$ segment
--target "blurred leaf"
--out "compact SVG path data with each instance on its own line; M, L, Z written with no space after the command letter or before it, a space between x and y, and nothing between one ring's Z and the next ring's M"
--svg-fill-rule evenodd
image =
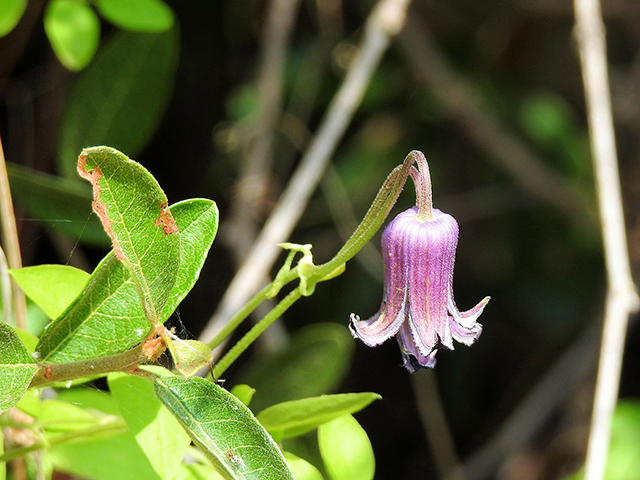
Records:
M91 214L91 189L83 183L38 172L9 162L7 166L10 180L11 192L17 203L24 207L34 219L55 228L74 240L79 240L90 244L103 246L110 244L109 238L105 233L97 217Z
M304 434L316 428L320 425L343 415L357 412L369 405L373 400L381 399L380 395L370 392L354 393L327 395L285 402L269 407L258 414L257 418L272 436L277 439L281 439L285 437L292 437Z
M61 363L121 353L138 344L149 330L149 322L145 319L132 278L112 251L96 267L83 293L64 314L49 325L41 337L37 349L41 361ZM213 201L205 199L191 199L173 205L170 210L181 233L180 244L181 267L176 281L162 314L162 319L166 320L195 284L217 231L218 213L216 205Z
M190 443L190 439L179 423L155 396L152 382L144 378L118 373L113 373L108 376L109 388L122 414L138 443L142 448L158 473L165 479L172 479L176 474Z
M640 480L640 470L638 466L640 462L640 401L634 400L625 400L619 402L614 413L611 429L611 439L604 478L604 480ZM565 478L565 480L581 480L584 476L584 467L579 472Z
M0 321L0 412L4 411L13 406L23 397L32 379L38 368L33 358L27 349L22 343L12 328L12 327Z
M0 4L0 37L1 37L7 34L15 27L22 17L27 5L27 0L3 0Z
M292 471L296 480L324 480L322 475L315 466L303 459L289 452L284 452L284 456Z
M87 272L68 265L38 265L10 271L10 273L28 297L32 299L51 319L58 318L83 290L87 283L90 276Z
M246 479L277 480L294 479L284 458L277 445L255 418L249 409L235 397L218 385L199 377L193 377L186 380L180 377L163 377L155 379L155 388L157 396L182 424L194 442L220 470L225 478L234 479Z
M260 411L269 406L286 401L315 396L331 392L342 380L350 365L354 347L353 338L345 327L332 323L318 323L301 329L293 334L290 342L285 349L269 356L256 358L240 376L239 383L245 383L255 388L256 392L252 400L253 410Z
M137 442L132 432L127 431L120 434L106 438L55 445L47 453L57 470L69 473L82 478L106 480L162 480ZM83 388L76 388L59 392L59 399L72 403L80 407L98 410L113 415L119 414L118 408L111 396L95 389Z
M129 272L137 289L145 316L153 326L160 321L161 312L169 297L176 280L180 266L180 233L169 209L166 196L153 176L141 165L133 161L117 150L107 147L94 147L83 150L78 160L78 173L92 184L94 197L93 208L100 219L107 234L111 237L115 254Z
M318 439L320 451L326 470L331 480L373 480L375 472L375 461L373 449L366 433L353 416L349 415L344 415L320 426L318 430Z
M70 70L78 71L87 66L93 57L98 47L100 35L100 23L98 17L90 6L83 1L75 0L52 0L47 7L44 17L45 30L55 54L63 65Z
M159 0L97 0L96 6L102 16L110 22L117 26L126 30L142 32L162 32L172 28L174 19L173 13L167 4Z
M161 34L119 32L104 44L93 62L78 78L69 98L63 115L57 148L57 156L59 173L72 179L76 179L76 160L81 149L89 145L111 145L133 158L137 157L155 131L161 121L173 89L178 59L179 41L177 27Z
M255 389L245 384L235 385L231 390L230 393L238 398L244 405L249 406L252 398L255 393Z

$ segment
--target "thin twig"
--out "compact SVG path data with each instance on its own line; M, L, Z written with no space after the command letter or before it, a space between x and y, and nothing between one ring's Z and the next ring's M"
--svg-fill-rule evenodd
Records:
M637 311L640 301L632 278L628 254L622 199L619 177L606 57L605 31L599 0L575 0L574 5L576 18L575 35L578 44L586 99L591 148L593 158L608 281L608 286L601 348L586 464L585 480L601 480L604 475L610 438L610 427L614 409L617 401L625 338L629 315Z
M258 108L257 118L249 133L248 147L242 156L241 168L231 209L231 219L223 228L229 246L238 266L245 259L258 232L258 221L264 214L265 207L268 203L270 178L273 159L275 134L281 118L284 86L284 74L289 42L295 26L295 20L300 4L300 0L273 0L268 3L266 19L262 35L257 76ZM286 338L284 328L276 329L271 328L268 333L270 338L267 344L278 345ZM267 283L270 279L265 275L260 279L262 283Z
M3 147L0 138L0 222L2 226L2 239L7 257L7 262L10 269L18 269L22 267L22 262L15 218L7 171ZM22 329L26 328L26 302L24 294L13 279L11 283L12 287L13 308L16 326Z
M391 40L403 27L409 0L380 0L368 18L361 47L353 62L341 87L332 102L313 142L301 161L275 208L253 246L250 253L236 274L214 314L201 334L201 339L207 343L221 327L240 306L257 291L260 282L274 262L280 250L277 244L287 239L301 215L324 171L329 160L359 105L370 80Z

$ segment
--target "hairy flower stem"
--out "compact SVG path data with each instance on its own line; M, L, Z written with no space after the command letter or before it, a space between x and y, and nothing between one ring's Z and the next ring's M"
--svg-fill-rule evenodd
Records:
M299 266L290 269L292 256L290 255L276 278L259 292L236 314L208 345L212 349L216 347L255 310L263 300L274 297L281 288L299 277L301 284L286 297L239 341L216 365L211 374L217 379L231 364L268 326L302 296L310 294L316 283L329 279L342 271L346 262L352 258L373 236L383 224L400 193L412 168L413 163L417 161L420 171L413 176L418 195L422 195L425 212L431 214L431 185L428 166L421 152L411 151L402 164L395 168L389 175L383 184L363 220L345 244L332 259L322 265L314 265L307 262L302 270ZM428 186L423 188L425 181Z
M416 219L421 222L428 221L433 221L433 210L432 193L430 171L426 159L422 153L413 151L412 153L419 167L419 171L412 166L409 173L414 182L416 193L416 204L418 207L418 212Z

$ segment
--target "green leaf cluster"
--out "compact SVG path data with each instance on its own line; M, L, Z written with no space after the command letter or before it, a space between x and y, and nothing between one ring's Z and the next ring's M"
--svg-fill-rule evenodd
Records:
M12 276L34 303L52 320L37 341L0 322L0 405L3 424L31 432L32 443L3 452L0 462L42 450L46 477L55 469L88 479L143 478L168 480L198 478L259 479L342 479L347 474L365 480L373 477L375 462L368 436L351 415L380 397L375 393L327 394L342 381L354 347L345 327L329 323L310 326L295 333L288 348L268 358L261 358L243 374L248 383L235 387L232 394L214 382L191 375L211 361L211 347L201 342L180 339L162 325L196 282L218 228L218 212L214 201L193 198L168 206L167 197L151 174L143 167L111 147L84 148L78 160L78 173L91 184L93 209L114 248L90 274L67 265L42 265L11 271ZM308 245L303 247L303 260L294 268L310 278L308 285L293 291L311 294L317 280ZM295 441L316 430L318 441L317 453L308 458L296 451ZM145 364L156 359L168 347L178 374ZM106 375L110 393L70 385L97 377ZM43 399L37 386L48 383L57 389L54 398ZM283 271L288 276L297 245L291 245L292 251ZM194 464L182 462L187 454L197 460ZM256 417L248 407L251 402L260 413ZM33 356L21 337L34 349ZM14 406L26 416L16 416Z

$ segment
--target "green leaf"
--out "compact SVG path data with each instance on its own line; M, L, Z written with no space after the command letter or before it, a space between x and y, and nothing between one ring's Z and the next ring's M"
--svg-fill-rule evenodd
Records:
M12 328L6 324L0 321L0 412L4 411L13 406L23 397L30 383L38 368L28 350L21 342Z
M137 442L132 432L127 431L111 437L81 441L56 445L47 452L47 456L52 462L57 470L70 473L78 477L105 480L162 480ZM70 390L59 392L59 399L72 403L82 408L99 410L112 415L120 413L111 396L94 389L84 388L75 388Z
M27 5L27 0L3 0L0 4L0 37L5 35L11 31L17 24L22 17Z
M160 34L118 32L102 46L95 59L79 76L66 103L61 123L56 153L59 173L73 180L77 179L76 166L78 153L88 145L110 145L136 159L161 122L172 93L177 69L179 45L178 28Z
M32 300L51 318L57 318L82 292L88 281L90 275L82 270L66 265L38 265L9 271L13 277L28 297Z
M320 425L340 416L357 412L369 405L374 400L381 399L380 395L370 392L354 393L327 395L285 402L269 407L258 414L257 418L272 436L277 439L302 435L316 428Z
M284 456L292 471L296 480L324 480L322 475L315 466L303 459L289 452L284 452Z
M373 480L375 471L375 460L373 450L367 434L352 415L344 415L320 426L318 430L318 442L321 455L327 472L331 480Z
M98 48L100 33L100 22L94 11L86 2L78 0L52 0L45 11L44 20L45 31L56 55L62 64L70 70L75 71L81 70L88 65Z
M93 207L107 233L111 237L115 254L129 272L137 289L146 317L153 326L159 323L162 310L168 299L177 277L180 266L180 234L174 219L168 208L167 198L155 179L143 166L133 161L117 150L107 147L94 147L83 150L78 160L78 173L92 184L94 197Z
M168 5L160 0L97 0L96 6L103 17L112 23L126 30L145 32L162 32L172 28L174 19L172 12Z
M91 213L91 188L85 184L77 181L46 174L9 162L7 166L11 187L11 192L16 202L24 208L32 218L65 234L75 241L79 240L90 244L103 246L111 244L97 217Z
M158 397L176 417L188 432L194 442L220 470L224 477L230 479L293 480L294 478L282 454L273 440L255 418L249 409L235 397L221 387L200 377L193 377L186 380L180 377L162 377L155 380L155 389Z
M95 269L83 293L64 314L49 325L41 337L36 350L42 362L61 363L89 359L123 352L140 343L150 328L145 318L131 276L111 251ZM205 199L192 199L175 204L170 208L180 232L180 244L181 268L162 315L163 320L167 319L195 284L217 231L218 213L216 205L213 201Z
M190 443L190 439L179 423L155 396L152 382L144 378L118 373L113 373L108 376L109 387L122 415L128 424L138 443L145 452L156 470L164 480L174 478Z
M301 329L294 333L286 349L266 357L258 357L240 376L239 383L249 384L257 390L252 401L252 408L257 412L269 406L286 401L316 396L330 392L337 387L348 370L353 352L354 342L347 328L335 323L319 323Z

